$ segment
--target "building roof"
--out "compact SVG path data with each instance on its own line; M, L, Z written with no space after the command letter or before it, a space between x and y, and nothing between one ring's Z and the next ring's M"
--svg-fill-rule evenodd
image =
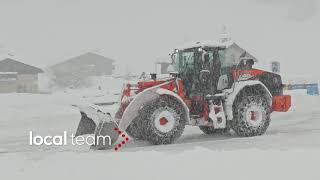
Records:
M234 43L232 44L226 48L230 49L234 48L239 50L241 54L239 57L239 61L240 59L241 58L250 58L254 60L256 62L258 62L257 58L247 51L241 47L236 43Z
M202 47L200 48L209 47L220 47L228 49L238 49L241 51L241 55L244 56L252 58L253 60L257 62L257 58L255 57L244 49L242 48L236 43L232 40L224 41L213 41L207 40L209 41L193 41L186 43L183 45L176 48L176 49L181 50L183 50L193 48Z
M114 60L100 55L93 53L89 52L82 55L75 57L72 58L62 62L54 65L49 68L55 69L58 68L62 66L72 66L76 64L85 64L89 65L91 64L95 64L99 62L106 62L113 63L114 61Z
M9 58L3 59L5 60L0 61L0 72L17 72L19 74L33 74L44 73L42 72L44 71L39 68L19 62L15 60Z
M181 50L193 48L202 47L222 47L227 48L235 42L231 41L228 41L224 42L208 40L203 40L205 41L194 41L188 42L182 45L177 47L176 49Z

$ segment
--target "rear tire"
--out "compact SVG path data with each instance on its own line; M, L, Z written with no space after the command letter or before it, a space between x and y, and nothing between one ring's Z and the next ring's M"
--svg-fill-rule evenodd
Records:
M270 116L270 110L271 108L268 102L267 97L263 94L251 94L249 97L248 94L242 92L237 98L233 107L233 119L230 125L237 135L244 137L248 137L261 135L265 133L271 121Z
M151 102L144 106L142 110L141 117L143 119L144 127L144 131L145 133L144 138L152 144L158 145L159 144L170 144L181 136L184 130L186 123L186 115L184 109L180 103L173 98L165 95ZM162 120L166 122L161 123Z

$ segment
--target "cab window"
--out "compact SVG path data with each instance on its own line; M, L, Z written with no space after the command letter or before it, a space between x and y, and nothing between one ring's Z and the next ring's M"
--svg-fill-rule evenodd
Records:
M221 61L221 67L225 67L228 66L225 60L225 50L219 50L218 52L220 63Z

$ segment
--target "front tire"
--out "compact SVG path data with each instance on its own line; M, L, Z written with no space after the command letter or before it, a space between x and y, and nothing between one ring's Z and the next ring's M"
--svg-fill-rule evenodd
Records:
M144 124L145 139L149 141L152 144L158 145L159 144L170 144L181 136L184 130L186 123L186 115L182 106L182 105L173 98L165 95L151 102L144 106L141 114Z
M248 137L261 135L265 133L271 121L270 116L270 106L266 97L262 94L253 94L249 96L243 92L236 100L234 105L233 114L234 118L231 124L232 128L237 135L244 137Z
M136 117L128 127L126 131L129 136L131 137L135 140L144 140L144 131L141 118L140 117L139 115L138 117Z

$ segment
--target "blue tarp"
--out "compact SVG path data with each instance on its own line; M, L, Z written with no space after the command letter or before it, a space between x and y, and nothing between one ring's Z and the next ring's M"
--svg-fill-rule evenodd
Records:
M286 87L288 87L288 90L303 89L307 89L307 94L310 95L319 95L319 85L316 83L312 83L314 84L290 84Z

